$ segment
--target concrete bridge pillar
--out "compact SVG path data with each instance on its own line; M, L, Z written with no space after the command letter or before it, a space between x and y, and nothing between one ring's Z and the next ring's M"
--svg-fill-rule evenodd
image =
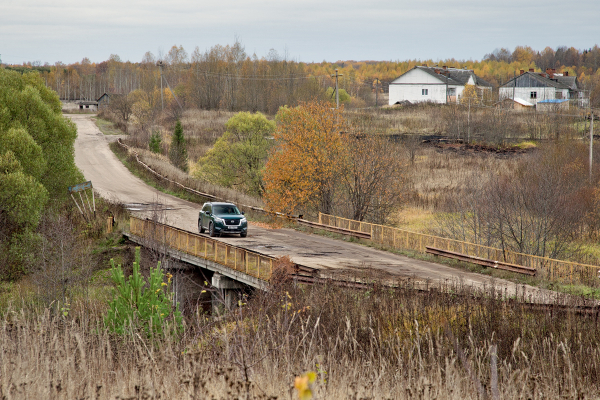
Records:
M237 304L241 292L244 288L244 284L241 283L230 278L215 272L212 277L212 285L215 290L212 294L212 307L213 313L218 313L223 311L223 309L228 310L234 308Z

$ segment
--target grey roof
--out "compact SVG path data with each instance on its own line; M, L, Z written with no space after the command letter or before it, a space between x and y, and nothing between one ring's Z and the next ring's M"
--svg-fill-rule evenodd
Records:
M528 71L513 78L500 87L514 87L516 82L517 87L552 87L560 89L578 90L576 78L575 76L554 76L552 79L546 76L542 76L540 72L532 72Z
M447 68L420 66L415 66L415 67L407 72L407 73L415 69L419 69L435 77L444 83L448 83L450 85L456 85L463 86L468 83L470 77L473 77L473 80L477 86L492 87L492 85L476 75L471 70L451 68Z
M578 90L577 84L577 80L576 76L556 76L555 74L554 79L555 79L560 83L568 87L573 90Z

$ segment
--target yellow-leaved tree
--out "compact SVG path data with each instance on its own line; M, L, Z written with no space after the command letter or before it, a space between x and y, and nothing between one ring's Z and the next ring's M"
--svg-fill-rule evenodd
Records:
M301 209L310 209L328 213L332 211L334 196L340 175L344 169L345 151L342 136L349 129L342 114L342 109L333 109L329 102L305 102L294 108L282 107L276 115L277 127L274 135L275 147L266 164L263 176L265 188L264 199L268 209L291 214Z
M460 102L462 104L469 104L473 105L479 102L478 94L476 86L467 84L464 89L461 95Z

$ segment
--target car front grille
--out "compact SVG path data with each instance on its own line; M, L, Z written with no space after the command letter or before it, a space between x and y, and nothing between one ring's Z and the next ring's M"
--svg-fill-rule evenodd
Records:
M226 225L239 225L240 223L240 219L226 219L224 220Z

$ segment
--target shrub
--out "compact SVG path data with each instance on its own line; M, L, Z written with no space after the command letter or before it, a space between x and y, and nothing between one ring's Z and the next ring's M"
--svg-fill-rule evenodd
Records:
M178 168L186 172L188 171L188 161L186 143L183 132L183 129L180 120L177 120L169 152L169 157L172 163Z
M154 131L156 132L153 132L150 138L149 145L149 149L154 153L160 154L161 152L161 145L162 139L160 134L158 131Z
M183 331L183 324L178 302L173 311L172 300L169 285L172 277L168 274L168 283L164 283L164 275L158 262L157 268L151 269L149 282L145 281L140 272L140 248L136 247L135 258L132 275L126 280L121 265L116 266L111 258L111 271L112 279L116 286L113 300L110 304L108 313L104 316L104 323L111 332L122 334L126 333L129 328L143 330L148 337L163 337L167 331L178 332ZM167 320L172 317L173 324L169 325Z

